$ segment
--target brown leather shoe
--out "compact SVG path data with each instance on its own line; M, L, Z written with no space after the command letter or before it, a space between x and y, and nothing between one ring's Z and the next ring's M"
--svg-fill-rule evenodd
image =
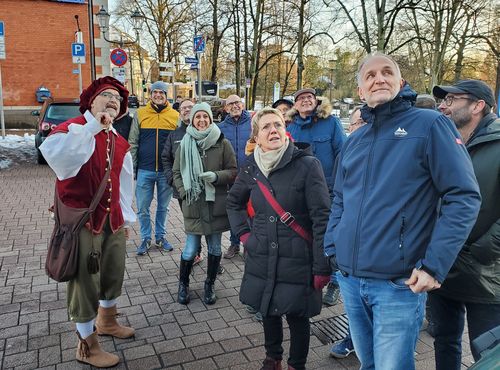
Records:
M117 312L116 306L108 308L104 308L99 306L95 325L97 330L97 334L102 335L110 335L114 337L123 339L131 337L134 335L135 331L133 328L120 325L116 320Z
M240 246L238 245L232 244L228 249L226 253L224 253L223 257L226 259L230 259L234 257L239 254Z
M83 339L77 331L78 340L79 338L76 354L76 360L83 363L86 363L98 368L105 368L112 367L118 364L120 360L118 356L114 354L106 352L102 350L99 344L98 339L96 332L95 332L88 337Z
M266 356L265 360L263 362L262 366L260 370L282 370L281 359L276 359Z

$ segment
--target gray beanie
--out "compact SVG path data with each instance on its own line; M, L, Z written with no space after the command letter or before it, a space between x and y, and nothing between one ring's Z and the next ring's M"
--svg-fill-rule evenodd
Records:
M166 95L168 90L168 85L162 81L157 81L150 86L150 91L158 90L163 91Z
M205 102L201 102L203 103L199 103L195 104L191 110L190 117L190 121L192 124L194 116L197 112L202 111L206 112L209 115L211 123L212 125L213 121L213 116L212 111L209 104Z

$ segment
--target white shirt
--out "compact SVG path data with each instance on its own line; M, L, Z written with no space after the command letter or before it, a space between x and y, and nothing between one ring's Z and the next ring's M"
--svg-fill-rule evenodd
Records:
M91 157L95 149L95 135L105 128L96 119L88 110L83 114L87 123L85 125L77 124L69 124L67 133L58 133L48 136L39 148L44 158L55 173L57 177L60 181L76 176L82 167ZM128 151L125 156L120 174L120 205L126 225L136 221L136 215L132 208L133 192L133 166L131 154ZM111 129L114 134L118 135L115 129L111 125Z

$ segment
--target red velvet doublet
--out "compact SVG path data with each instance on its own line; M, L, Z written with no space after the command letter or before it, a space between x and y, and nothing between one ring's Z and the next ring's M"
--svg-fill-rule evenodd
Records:
M96 142L95 149L91 157L81 168L76 176L62 181L56 180L57 189L63 203L68 206L78 208L88 208L105 174L107 165L107 143L108 136L105 130L101 130L95 137ZM109 135L115 135L115 151L109 180L103 195L96 209L89 222L86 226L96 234L101 233L107 216L109 215L110 225L113 232L115 232L123 225L124 221L122 212L119 201L120 199L120 183L119 179L122 168L125 155L129 148L128 142L122 137L110 131ZM51 134L62 132L68 132L68 126L73 123L84 125L86 122L84 116L81 116L71 119L57 126Z

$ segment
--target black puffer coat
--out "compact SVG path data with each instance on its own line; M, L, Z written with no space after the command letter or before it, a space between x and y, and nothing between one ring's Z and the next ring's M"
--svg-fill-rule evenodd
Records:
M470 140L465 144L471 157L474 170L479 186L482 200L479 214L475 224L464 246L457 257L441 288L433 292L461 302L469 302L485 304L500 304L500 121L495 114L489 114L482 119Z
M173 198L179 199L180 197L176 187L173 183L173 173L172 169L175 157L175 154L179 146L182 139L186 133L187 125L180 119L176 130L174 131L167 137L161 157L162 162L165 175L167 179L168 184L173 187Z
M266 178L259 169L252 155L248 157L247 163L241 170L228 196L227 209L232 231L239 236L251 232L245 247L248 253L245 263L245 269L240 291L240 300L265 315L272 316L288 314L304 317L313 317L321 311L322 299L321 291L313 289L313 275L330 275L330 269L323 251L323 238L329 215L330 198L325 178L320 163L312 154L307 143L307 150L301 150L290 144L278 166ZM281 222L258 188L255 179L258 179L272 190L273 194L284 209L292 214L298 223L310 232L314 239L312 247L291 229ZM247 220L247 203L250 199L255 212L251 229Z

